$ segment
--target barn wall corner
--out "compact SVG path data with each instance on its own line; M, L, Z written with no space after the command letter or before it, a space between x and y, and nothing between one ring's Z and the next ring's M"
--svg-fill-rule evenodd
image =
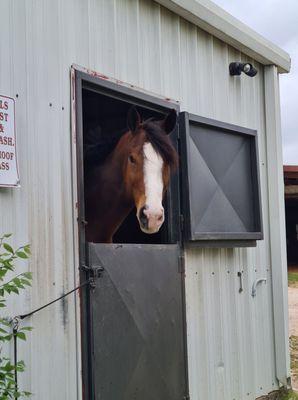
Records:
M272 282L275 346L276 368L276 376L280 384L286 387L288 384L290 374L290 370L288 330L288 318L287 275L286 254L285 213L284 198L282 147L279 90L279 80L277 67L272 65L264 67L265 89L266 136L267 157L268 187L269 230L270 235Z

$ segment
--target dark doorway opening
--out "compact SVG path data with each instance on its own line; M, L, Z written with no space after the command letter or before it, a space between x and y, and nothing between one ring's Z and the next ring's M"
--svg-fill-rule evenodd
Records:
M127 117L129 109L134 103L117 98L111 95L102 94L84 87L82 93L83 125L84 165L84 180L88 179L88 175L92 170L96 164L100 163L101 157L104 158L108 153L112 152L121 136L128 130L127 125ZM136 209L132 210L120 227L114 236L113 243L158 244L163 244L171 242L169 227L171 223L169 216L169 198L167 194L163 202L165 210L165 221L159 232L151 235L146 234L141 231L136 215ZM165 112L150 109L138 104L138 111L144 120L151 118L158 120L164 118ZM85 215L87 210L85 208Z
M286 215L286 227L287 249L287 258L289 267L298 267L298 199L286 199L285 205Z
M285 210L286 230L287 252L287 262L289 268L297 270L298 268L298 166L289 165L285 165L284 168L285 199Z

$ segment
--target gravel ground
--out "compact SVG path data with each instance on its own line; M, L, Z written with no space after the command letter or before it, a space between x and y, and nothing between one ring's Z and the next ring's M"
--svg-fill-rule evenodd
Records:
M289 331L290 341L291 359L291 363L292 385L293 389L297 391L298 389L298 282L289 283L288 292L289 314Z
M291 285L288 289L289 312L289 336L298 336L298 286L293 288Z

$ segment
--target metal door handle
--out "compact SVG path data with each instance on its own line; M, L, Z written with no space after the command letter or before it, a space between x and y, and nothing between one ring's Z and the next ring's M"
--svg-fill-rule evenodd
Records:
M242 272L239 271L237 274L237 276L238 276L240 280L240 284L239 293L242 293L243 291L243 283L242 276Z

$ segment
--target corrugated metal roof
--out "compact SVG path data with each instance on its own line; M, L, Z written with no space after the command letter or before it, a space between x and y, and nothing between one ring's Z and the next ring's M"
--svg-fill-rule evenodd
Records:
M160 4L211 34L244 53L265 65L276 65L281 73L285 72L289 72L291 64L290 56L283 50L262 36L209 0L155 0Z

